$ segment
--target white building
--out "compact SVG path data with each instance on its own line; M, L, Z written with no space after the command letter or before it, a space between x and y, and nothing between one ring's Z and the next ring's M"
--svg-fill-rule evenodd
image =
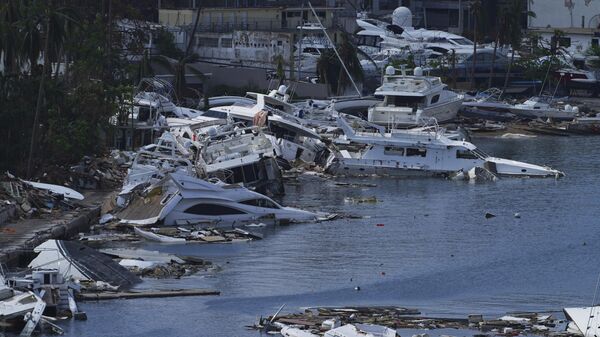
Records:
M528 30L539 33L541 37L549 41L554 34L555 30L561 30L566 36L558 42L575 56L585 54L586 50L592 45L598 45L600 40L600 0L537 0L529 3L530 10L536 13L536 17L530 17L528 20Z

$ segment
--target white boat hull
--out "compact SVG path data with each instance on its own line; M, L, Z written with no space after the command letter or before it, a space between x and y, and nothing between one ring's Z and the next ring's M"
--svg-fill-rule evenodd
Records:
M437 120L438 123L446 123L454 120L457 116L457 114L462 105L462 98L423 108L420 116L418 116L416 110L409 108L400 107L394 108L390 107L383 109L377 107L369 109L368 117L368 121L372 123L384 126L389 126L389 125L401 127L412 126L419 124L418 118L426 120L433 118Z
M575 112L555 109L546 110L544 109L533 109L515 108L511 108L510 112L520 117L535 119L539 118L542 119L546 119L550 118L556 120L573 120L575 117Z

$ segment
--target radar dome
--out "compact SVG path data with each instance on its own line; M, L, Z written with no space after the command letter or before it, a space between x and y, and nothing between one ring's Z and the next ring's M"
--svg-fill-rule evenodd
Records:
M409 8L405 7L398 7L393 11L392 18L392 24L396 25L400 27L412 27L412 13Z
M420 67L415 67L414 70L414 76L423 76L423 69Z

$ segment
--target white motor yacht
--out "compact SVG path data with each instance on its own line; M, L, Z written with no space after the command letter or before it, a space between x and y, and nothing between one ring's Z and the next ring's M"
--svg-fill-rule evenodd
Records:
M531 119L535 119L539 118L543 119L562 120L573 120L577 115L579 111L578 107L574 107L568 104L561 108L555 105L555 101L553 97L549 96L533 96L523 103L514 105L510 110L510 112L520 117Z
M141 148L136 155L130 167L124 180L122 189L117 199L118 206L124 206L127 202L129 195L136 187L147 183L151 184L159 181L165 177L167 173L178 172L190 175L196 175L195 169L192 163L192 153L182 144L180 140L186 140L178 136L167 131L157 139L156 143L147 145Z
M368 121L380 125L387 126L391 128L419 125L421 119L435 118L439 123L448 122L456 118L464 97L449 90L439 77L424 76L421 67L414 68L414 75L410 76L402 69L402 75L396 75L396 69L389 65L385 71L383 83L375 92L375 96L383 97L383 101L370 108L368 112Z
M287 102L285 95L286 88L283 86L267 95L259 93L248 93L248 96L256 99L254 104L243 103L212 108L203 115L215 118L231 118L237 122L242 122L249 126L261 123L254 119L260 114L264 115L264 126L267 126L271 137L275 143L279 145L282 157L289 161L299 159L306 162L318 162L327 157L328 152L327 148L321 141L321 137L313 130L303 125L301 120L293 116L298 107Z
M326 169L329 173L344 175L372 175L411 176L415 175L428 176L440 175L445 176L461 171L465 173L476 167L483 167L495 175L507 177L562 177L563 173L552 168L489 156L469 142L450 139L440 130L434 130L426 128L418 130L393 130L386 132L379 126L379 132L356 132L343 118L339 118L338 123L345 133L343 137L352 144L357 145L359 149L341 150L330 157Z
M123 222L135 224L154 224L160 222L167 226L202 224L207 224L217 226L229 226L260 222L267 223L282 223L312 221L317 220L317 215L313 213L294 208L281 206L271 199L261 194L249 190L238 185L228 185L219 181L211 182L180 174L170 174L165 180L147 189L146 196L132 201L129 206L117 215Z
M259 127L249 127L247 128L237 128L227 132L215 133L204 141L198 154L196 164L200 178L217 178L228 184L240 183L261 193L272 195L279 195L284 193L281 177L281 170L276 159L278 151Z

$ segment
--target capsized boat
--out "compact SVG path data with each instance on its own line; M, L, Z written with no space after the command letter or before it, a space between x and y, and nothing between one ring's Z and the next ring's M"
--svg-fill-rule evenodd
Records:
M383 97L383 101L368 109L368 121L375 124L386 126L390 128L415 126L419 124L421 119L429 119L433 118L439 123L449 122L456 118L457 113L461 106L464 96L447 89L439 77L424 76L422 68L418 67L414 68L414 75L407 75L403 68L401 75L396 75L396 69L389 65L385 71L382 85L376 89L374 96Z
M34 269L56 269L64 278L93 283L100 282L111 285L116 288L128 288L141 281L137 276L120 266L110 258L91 248L73 241L53 240L49 240L34 248L34 252L38 254L29 264L28 267Z
M229 226L261 222L266 223L283 223L313 221L319 220L317 214L290 207L283 207L268 197L252 191L238 185L229 185L217 180L208 181L182 174L171 173L164 180L146 189L145 196L134 198L127 208L123 209L117 216L123 222L142 225L153 224L160 222L167 226L205 224L217 226Z
M433 176L437 175L446 176L459 171L466 172L475 167L484 167L495 175L502 177L559 177L564 176L563 172L547 167L506 159L489 156L469 142L451 139L445 135L443 129L422 128L418 130L392 130L388 133L381 127L370 125L376 128L379 132L357 132L348 124L344 118L340 117L338 122L345 135L340 138L347 140L353 146L346 150L342 149L329 158L326 171L332 174L349 175L372 175L411 176L418 175Z

